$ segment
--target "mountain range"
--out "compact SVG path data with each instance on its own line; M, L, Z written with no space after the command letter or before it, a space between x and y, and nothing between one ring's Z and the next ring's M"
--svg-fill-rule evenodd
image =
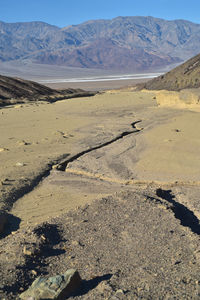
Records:
M36 63L57 65L74 67L119 70L143 71L161 69L171 64L178 64L199 53L200 45L200 24L196 24L185 20L177 20L171 21L150 17L118 17L111 20L93 20L77 25L72 25L64 28L60 28L46 23L40 22L10 23L0 22L0 61L27 60Z

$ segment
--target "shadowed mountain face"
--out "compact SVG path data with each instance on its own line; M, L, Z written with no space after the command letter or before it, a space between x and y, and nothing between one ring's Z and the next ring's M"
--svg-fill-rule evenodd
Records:
M164 75L162 75L143 84L141 84L137 85L141 88L143 88L151 90L163 90L161 89L170 90L175 90L173 91L189 88L199 88L200 86L200 54L198 54L198 55L172 70Z
M200 47L200 24L196 24L182 20L168 21L151 17L118 17L111 20L100 20L90 21L77 25L73 25L62 29L42 22L16 23L8 23L0 22L0 60L4 61L20 59L21 60L28 59L37 63L54 64L77 67L92 68L131 70L136 71L149 70L166 66L170 64L179 62L197 54Z

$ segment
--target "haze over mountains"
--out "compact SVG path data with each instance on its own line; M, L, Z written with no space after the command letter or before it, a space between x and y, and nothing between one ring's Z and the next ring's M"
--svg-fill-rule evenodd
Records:
M35 63L68 66L73 67L139 71L143 71L160 69L169 65L179 63L197 54L200 48L200 24L196 24L188 21L182 20L168 21L161 19L150 17L118 17L111 20L99 20L89 21L78 25L74 25L63 28L56 27L42 22L10 23L0 22L0 61L4 62L16 60L21 61L30 61Z

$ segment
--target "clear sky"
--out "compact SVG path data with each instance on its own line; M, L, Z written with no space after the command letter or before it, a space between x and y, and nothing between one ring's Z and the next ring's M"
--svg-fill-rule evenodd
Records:
M78 24L91 19L110 19L119 16L150 16L167 19L167 20L178 19L185 19L196 23L200 23L200 0L0 0L0 20L6 22L42 21L54 25L61 27L73 24Z

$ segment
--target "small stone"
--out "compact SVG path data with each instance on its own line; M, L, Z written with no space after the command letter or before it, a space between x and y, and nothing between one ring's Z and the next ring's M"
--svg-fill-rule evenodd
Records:
M118 299L123 299L125 294L124 295L124 291L122 289L118 289L115 293L115 297Z
M118 289L115 294L117 295L118 294L124 294L123 290L122 289Z
M14 108L18 109L19 108L24 107L21 105L15 105Z
M35 277L37 274L38 273L34 270L31 270L31 272Z
M0 152L8 151L8 149L6 148L0 148Z
M41 238L43 241L46 241L46 238L42 233Z
M70 243L74 246L78 246L79 244L79 242L77 241L73 241Z
M30 145L30 143L23 140L21 141L19 141L17 142L19 146L21 146L26 145L24 146L29 145Z
M18 232L16 231L12 231L11 234L14 235Z
M46 278L42 277L39 277L34 281L29 289L20 295L20 299L28 300L32 299L36 300L45 299L55 299L64 300L71 295L72 295L73 292L79 288L81 282L81 278L78 272L79 271L77 271L73 269L68 269L64 274L55 276L53 277Z
M16 166L20 167L25 166L25 164L20 162L18 162L17 161Z
M24 254L28 256L29 256L33 255L33 251L29 250L28 250L26 246L24 246L23 251Z

